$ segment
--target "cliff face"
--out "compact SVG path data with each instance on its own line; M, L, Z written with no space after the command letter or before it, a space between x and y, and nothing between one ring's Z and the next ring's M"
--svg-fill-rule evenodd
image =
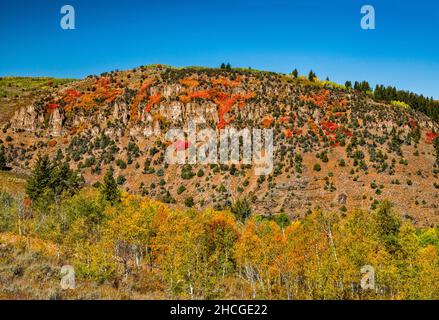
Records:
M182 205L189 198L193 198L196 207L214 206L218 210L243 197L250 199L254 210L264 213L286 212L292 216L299 215L316 206L337 210L355 206L368 208L377 200L388 198L410 217L420 224L428 224L439 219L439 201L436 186L439 182L435 166L435 152L429 137L438 131L438 124L424 115L410 109L382 104L354 91L339 88L332 84L314 83L277 74L245 70L181 69L156 66L121 72L114 72L72 83L43 98L17 111L1 138L13 137L6 145L10 162L14 170L28 171L37 153L49 153L55 155L60 149L65 159L80 170L89 183L99 181L108 166L116 167L122 186L132 192L139 192L164 201ZM195 123L198 129L210 128L219 133L221 129L268 128L274 131L274 165L272 174L263 177L255 176L251 166L219 164L182 166L165 164L164 158L166 150L172 142L165 140L165 133L172 128L187 130L189 122Z

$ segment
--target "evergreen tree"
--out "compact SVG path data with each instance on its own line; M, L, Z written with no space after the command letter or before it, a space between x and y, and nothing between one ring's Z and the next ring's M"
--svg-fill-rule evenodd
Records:
M298 78L298 70L296 69L294 69L291 74L293 74L291 75L295 78Z
M104 178L104 184L101 192L105 200L109 201L110 203L114 204L120 201L120 193L118 189L116 180L114 179L113 172L113 168L110 168L106 173L106 174Z
M314 81L316 77L316 75L311 69L308 76L308 80L310 81Z
M231 208L231 212L235 215L236 219L237 219L243 222L251 215L251 209L250 205L246 199L241 200L239 199L233 204Z
M398 235L400 231L401 224L401 220L398 214L393 210L391 202L385 199L380 205L373 215L375 222L375 224L379 239L380 239L389 251L395 251L398 246Z
M2 145L0 148L0 171L5 169L6 167L6 160L4 152L4 148Z
M220 68L222 69L226 69L226 67L225 63L222 63Z
M82 178L78 176L78 174L72 170L67 162L62 163L54 161L52 168L53 168L52 173L51 188L54 192L55 195L59 195L65 192L71 195L75 194L82 186L83 182Z
M347 89L351 89L352 88L352 84L351 81L346 81L345 84L345 86Z
M436 152L436 164L439 165L439 137L437 137L433 140L433 144Z
M34 201L38 200L38 199L49 187L52 180L52 173L53 169L48 156L46 155L42 157L38 155L38 157L34 167L27 181L26 192L30 199Z
M231 70L232 68L231 69L231 64L229 63L227 63L226 68L226 70Z

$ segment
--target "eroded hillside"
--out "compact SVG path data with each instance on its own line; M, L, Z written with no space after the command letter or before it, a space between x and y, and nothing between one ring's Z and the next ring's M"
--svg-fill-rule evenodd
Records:
M381 103L364 94L327 82L313 82L284 75L250 70L228 70L197 68L177 69L158 65L134 69L129 71L108 73L64 85L18 110L9 120L0 134L10 168L15 172L27 173L38 154L47 153L54 157L63 158L80 171L90 185L100 180L110 166L114 167L118 182L126 190L180 206L223 209L240 198L248 198L255 212L266 214L287 213L292 218L302 216L316 206L343 212L352 207L373 208L379 200L390 199L405 217L418 225L431 225L439 221L439 183L435 149L432 143L439 129L438 124L425 115L404 106ZM166 148L172 143L165 139L165 133L172 128L186 129L189 121L195 121L198 129L211 128L218 130L228 128L274 128L274 170L270 176L256 176L251 165L212 164L208 165L170 165L164 162ZM186 141L175 141L175 147L187 149L193 147Z

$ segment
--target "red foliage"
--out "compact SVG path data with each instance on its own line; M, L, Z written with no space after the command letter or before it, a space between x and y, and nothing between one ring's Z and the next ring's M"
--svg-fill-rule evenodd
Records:
M289 129L285 129L283 132L284 136L288 138L294 137L293 136L293 132Z
M78 91L71 89L67 89L66 92L67 96L71 98L77 98L81 96L81 93Z
M410 119L408 123L408 125L412 128L416 128L417 126L417 121L413 119Z
M136 96L133 101L130 111L130 119L133 120L137 120L138 116L138 107L141 102L145 99L148 93L147 91L154 81L154 79L149 79L145 80Z
M60 104L56 103L49 103L47 107L49 111L50 110L54 110L60 107Z
M307 97L302 95L301 97L300 95L300 100L306 102L311 102L320 107L323 107L327 101L330 93L329 90L323 89L318 93L313 93L309 96Z
M189 141L186 141L180 140L176 142L176 150L179 151L185 150L189 148Z
M185 94L179 96L179 100L184 103L189 103L193 99L212 99L217 104L217 108L218 118L219 119L217 127L220 129L222 129L232 121L237 116L232 116L226 119L226 115L230 112L236 103L240 109L245 106L245 101L254 97L255 95L253 92L241 94L232 94L217 90L218 89L209 89L207 90L202 90L189 92Z
M433 132L428 132L426 135L426 139L428 143L432 143L434 139L436 139L439 135L437 133Z
M283 124L281 123L288 124L290 121L290 117L288 116L282 116L284 117L279 117L278 119L278 123Z
M324 121L320 123L321 127L324 131L332 131L332 132L337 130L337 129L341 126L333 122L324 122Z

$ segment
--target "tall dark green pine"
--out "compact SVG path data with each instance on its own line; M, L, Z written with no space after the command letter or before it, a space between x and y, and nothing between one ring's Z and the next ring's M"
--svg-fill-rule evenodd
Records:
M52 167L48 156L46 155L42 157L39 156L31 173L27 181L26 192L30 199L34 201L37 200L50 185L52 177Z
M250 205L246 199L241 200L239 199L233 204L231 208L231 212L235 215L236 219L237 219L243 222L251 215L251 209Z
M6 160L4 152L4 147L2 147L4 146L0 147L0 171L5 169L6 167Z
M439 137L437 137L433 140L433 144L436 152L436 164L439 165Z
M227 63L226 68L226 70L231 70L232 68L231 69L231 64L229 63Z
M113 170L111 167L106 173L104 179L104 184L101 192L105 200L109 201L110 203L114 204L120 201L120 193L118 189L116 181L114 178L113 174Z
M298 70L296 69L295 68L292 72L292 74L294 78L298 78Z
M225 63L222 63L220 68L222 69L226 69L226 67Z
M308 76L308 80L310 81L314 81L316 77L316 75L311 69Z

